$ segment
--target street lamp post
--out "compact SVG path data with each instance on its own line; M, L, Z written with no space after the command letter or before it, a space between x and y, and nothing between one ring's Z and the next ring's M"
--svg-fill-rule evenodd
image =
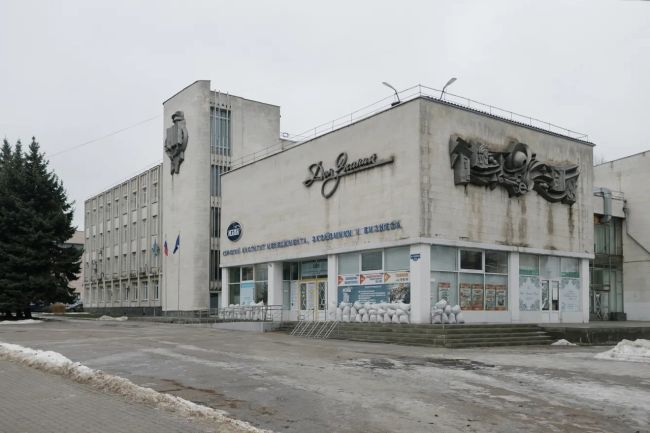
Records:
M382 82L382 84L388 87L394 91L397 99L398 100L391 103L391 106L393 106L397 105L401 103L401 101L399 97L398 92L393 86L386 82Z
M457 79L458 78L454 77L450 79L449 79L447 83L444 86L441 92L440 98L442 101L445 92L448 86L449 86L457 80Z

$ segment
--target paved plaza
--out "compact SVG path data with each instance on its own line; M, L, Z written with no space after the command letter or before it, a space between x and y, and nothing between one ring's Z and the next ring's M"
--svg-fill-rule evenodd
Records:
M126 378L138 384L228 412L232 417L279 432L650 432L650 369L647 364L593 359L594 355L610 347L522 347L454 350L329 340L325 341L306 340L278 333L263 334L218 330L203 326L188 326L138 322L107 322L65 319L30 325L9 325L0 327L0 342L13 343L36 349L56 351L84 365ZM114 432L111 421L133 423L133 432L209 431L212 426L181 420L148 406L128 405L117 396L103 394L60 377L4 362L0 363L0 405L2 412L0 432L71 431ZM85 420L86 429L30 429L27 421L40 415L54 419L57 425L74 419Z

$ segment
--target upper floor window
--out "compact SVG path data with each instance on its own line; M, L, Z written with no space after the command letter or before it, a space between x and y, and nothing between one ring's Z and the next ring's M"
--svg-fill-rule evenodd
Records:
M210 145L211 153L222 155L231 156L230 124L231 112L226 109L215 107L211 107L211 140Z

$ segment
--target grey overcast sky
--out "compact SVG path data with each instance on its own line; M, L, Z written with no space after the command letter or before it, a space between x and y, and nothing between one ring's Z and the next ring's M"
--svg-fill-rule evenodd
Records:
M419 83L440 89L450 77L458 77L450 92L586 133L596 145L596 158L613 159L650 149L648 110L650 91L650 1L593 0L577 1L481 0L425 1L284 1L177 1L1 0L0 5L0 133L12 142L19 138L26 142L35 134L77 206L75 223L83 227L83 202L89 196L162 159L162 101L198 79L211 79L213 89L282 106L282 131L298 133L390 95L381 82L388 81L400 90ZM156 116L154 120L57 156L62 151Z

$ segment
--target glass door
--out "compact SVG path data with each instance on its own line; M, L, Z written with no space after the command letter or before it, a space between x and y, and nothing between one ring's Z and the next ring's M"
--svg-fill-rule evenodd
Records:
M301 280L298 285L299 290L298 295L299 299L297 303L299 307L299 316L305 320L324 320L326 311L325 310L327 303L327 279L312 279L310 280Z
M543 322L558 323L560 320L560 315L559 311L560 301L559 297L560 295L560 281L556 279L543 279L541 282L541 290L542 320Z

